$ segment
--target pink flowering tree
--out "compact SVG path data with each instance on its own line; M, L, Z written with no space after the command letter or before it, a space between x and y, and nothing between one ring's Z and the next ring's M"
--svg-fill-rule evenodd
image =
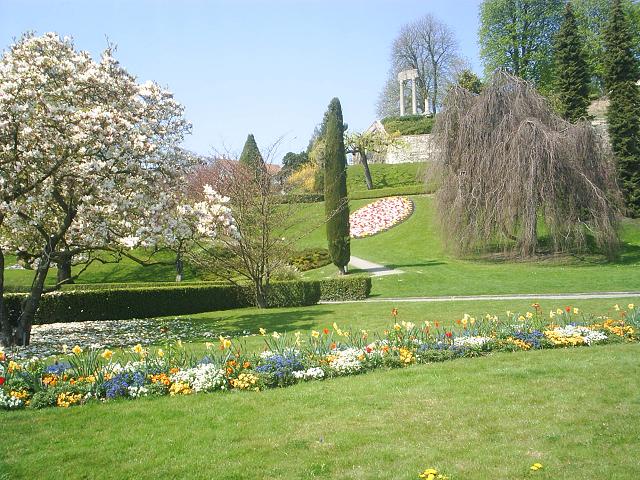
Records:
M117 63L109 47L96 62L88 53L76 51L71 40L50 33L39 37L28 34L7 50L0 62L0 251L24 251L34 264L34 278L30 293L24 298L17 323L1 315L0 342L5 345L29 343L31 328L51 265L61 260L63 255L75 255L115 245L131 247L141 243L149 233L149 226L160 225L166 218L167 206L176 201L171 193L192 166L190 157L175 154L190 126L183 117L183 108L169 92L152 82L140 84Z

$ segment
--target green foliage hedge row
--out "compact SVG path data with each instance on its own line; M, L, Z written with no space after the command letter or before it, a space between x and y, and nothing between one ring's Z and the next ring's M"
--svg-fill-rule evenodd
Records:
M329 252L326 248L309 248L304 250L294 253L289 260L289 264L296 268L299 271L306 271L322 267L331 263Z
M206 281L188 280L190 281L174 282L132 282L126 283L122 282L114 283L98 283L76 284L70 284L62 285L61 288L64 291L94 290L117 289L157 288L175 288L191 286L207 286L230 285L229 282L223 280L217 281Z
M324 201L324 194L320 193L290 193L292 194L283 195L280 199L280 203L286 204L299 203L315 203Z
M346 276L348 277L323 280L320 281L321 300L327 301L362 300L369 296L372 288L371 278L364 276Z
M381 122L389 134L392 134L398 132L402 135L409 135L430 134L434 124L434 118L422 115L407 115L400 117L387 117L381 120Z
M170 287L114 288L94 290L69 290L55 292L43 295L36 317L36 323L73 322L95 320L112 320L192 314L213 311L254 306L254 294L251 286L217 285L201 284ZM313 305L321 300L349 300L366 298L371 290L371 280L366 277L354 276L345 278L317 281L272 282L268 301L269 307L288 307ZM5 302L9 319L17 319L24 294L5 294Z

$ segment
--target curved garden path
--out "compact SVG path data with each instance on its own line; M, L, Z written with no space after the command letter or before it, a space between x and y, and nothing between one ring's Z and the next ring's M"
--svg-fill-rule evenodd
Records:
M384 265L379 264L365 260L351 255L349 265L358 269L365 273L369 273L373 276L382 276L405 273L401 270L388 268Z

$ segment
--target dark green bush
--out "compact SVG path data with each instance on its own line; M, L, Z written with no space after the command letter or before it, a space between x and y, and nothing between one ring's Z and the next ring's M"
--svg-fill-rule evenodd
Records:
M59 291L43 295L34 322L38 324L60 322L70 322L96 320L112 320L193 314L211 311L249 307L255 304L254 291L250 285L215 285L204 284L173 287L113 288L98 290ZM307 306L315 304L320 300L348 300L366 298L371 288L371 280L362 276L318 281L303 281L273 282L270 287L268 302L269 307L286 307ZM8 316L14 321L18 318L20 311L20 304L25 294L5 294L5 303Z
M292 254L288 263L300 271L306 271L322 267L331 263L330 255L327 249L323 248L309 248Z
M290 194L284 195L281 197L279 197L279 202L284 204L299 203L315 203L324 201L324 194L320 193L292 193Z
M389 134L392 134L398 132L402 135L409 135L430 134L434 124L434 118L422 115L407 115L400 117L387 117L381 120L381 122Z
M117 283L98 283L76 284L70 284L62 285L61 288L64 291L94 290L117 289L128 289L145 288L149 287L154 288L171 288L191 286L207 286L230 285L228 281L221 280L219 281L202 281L192 280L194 281L170 282L137 282L125 283L121 282Z
M359 276L349 276L324 280L320 281L321 300L326 301L362 300L368 297L371 291L372 284L370 277L357 275Z

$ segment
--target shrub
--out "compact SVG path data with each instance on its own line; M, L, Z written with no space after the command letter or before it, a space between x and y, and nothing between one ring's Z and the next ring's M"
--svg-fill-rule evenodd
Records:
M349 277L329 279L320 281L320 299L324 301L362 300L369 296L372 287L371 278L366 276L349 276Z
M324 201L324 194L320 193L292 193L280 197L279 202L283 204L302 203L315 203Z
M175 287L114 288L97 290L58 291L43 295L35 319L36 324L98 320L113 320L181 315L254 306L255 302L254 289L249 285L212 285L204 284ZM370 279L361 276L320 281L303 281L271 282L267 303L268 307L292 307L313 305L322 300L349 300L365 298L369 294L371 287ZM24 298L25 294L6 294L5 301L8 318L15 322L20 312L20 303Z
M310 248L294 253L289 260L289 264L291 265L300 271L306 271L322 267L331 263L331 259L328 250L324 248Z
M389 134L392 134L398 132L402 135L409 135L430 134L434 124L434 118L421 115L406 115L408 116L396 117L387 117L381 120L381 122Z

